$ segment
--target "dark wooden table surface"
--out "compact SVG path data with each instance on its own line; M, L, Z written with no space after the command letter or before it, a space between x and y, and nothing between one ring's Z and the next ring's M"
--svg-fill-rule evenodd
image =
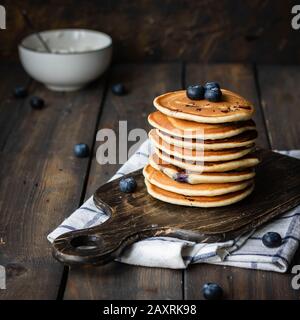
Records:
M300 149L300 66L259 66L236 64L219 64L209 65L176 63L168 64L130 64L113 66L106 76L82 91L73 93L56 93L48 91L41 85L29 79L18 64L1 62L0 67L1 78L0 89L0 130L0 240L0 264L6 266L7 278L7 290L0 290L0 299L202 299L200 288L205 281L218 282L224 289L227 299L299 299L300 291L292 290L290 273L282 274L203 264L190 266L187 270L174 270L131 266L114 262L102 267L66 268L53 259L46 235L74 210L116 171L119 165L98 165L94 154L99 144L95 138L97 130L101 128L110 128L118 130L118 120L128 120L128 130L138 127L148 129L147 114L153 110L152 101L155 96L166 91L178 89L190 83L212 80L219 81L223 87L236 91L253 101L257 110L255 118L259 132L258 146L275 149ZM37 95L45 99L46 107L42 110L32 110L27 99L13 99L11 93L16 84L28 84L30 95ZM79 159L73 156L73 145L79 142L87 143L94 150L91 158ZM122 82L129 88L129 94L122 97L114 96L109 89L113 82ZM298 251L294 263L300 263L300 255Z

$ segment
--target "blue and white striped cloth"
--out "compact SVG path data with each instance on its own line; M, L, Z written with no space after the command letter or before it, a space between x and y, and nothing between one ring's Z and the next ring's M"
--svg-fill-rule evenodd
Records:
M300 239L300 205L298 207L278 217L266 225L258 229L233 240L221 243L201 244L168 237L163 237L149 238L135 243L126 249L118 261L129 264L153 267L159 267L176 269L185 268L191 263L206 263L240 267L245 268L266 270L280 272L286 272L298 247ZM68 231L92 227L102 223L108 218L104 213L96 208L91 197L48 236L48 241L53 242L56 237ZM146 140L133 156L125 163L111 180L141 168L146 164L151 148L150 141ZM268 248L263 245L261 240L263 235L269 231L279 232L283 239L283 244L278 248ZM300 158L300 150L291 150L289 151L280 151L281 153Z

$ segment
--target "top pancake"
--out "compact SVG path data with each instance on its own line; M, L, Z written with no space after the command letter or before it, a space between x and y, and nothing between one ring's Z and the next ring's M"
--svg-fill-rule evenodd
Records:
M162 113L158 111L151 113L148 117L148 121L153 127L171 135L183 138L191 138L204 140L208 139L212 140L217 139L223 139L235 136L249 130L255 130L256 126L253 120L241 121L232 123L218 124L213 124L201 123L190 121L173 118Z
M252 104L242 97L228 90L222 89L222 98L220 102L211 102L205 99L199 100L192 100L187 97L186 90L182 90L168 93L159 96L154 99L154 106L165 115L180 119L204 123L223 123L248 120L251 118L254 112L254 108Z

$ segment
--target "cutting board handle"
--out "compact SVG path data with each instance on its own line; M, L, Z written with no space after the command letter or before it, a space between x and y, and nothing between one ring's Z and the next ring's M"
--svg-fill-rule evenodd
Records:
M119 257L125 247L137 241L148 237L163 236L174 237L188 241L209 243L220 242L235 238L260 226L276 216L296 207L300 202L300 160L295 159L262 149L259 154L262 163L257 167L256 187L253 194L244 200L228 207L210 208L194 208L186 206L178 206L154 199L148 193L144 182L144 178L141 170L130 174L137 182L137 188L133 194L122 193L119 186L119 179L104 184L94 193L94 202L97 207L111 217L103 223L92 228L70 232L62 235L55 240L53 246L54 256L60 261L66 264L104 264ZM283 193L282 190L289 190Z
M125 247L137 241L145 238L164 234L164 228L160 228L156 225L150 226L143 226L142 220L135 220L134 226L127 215L123 215L122 212L116 214L113 209L100 199L94 199L97 207L105 212L109 217L103 224L90 228L70 232L63 234L56 239L53 244L53 254L56 259L65 264L69 265L80 264L95 264L99 265L108 263L118 257Z

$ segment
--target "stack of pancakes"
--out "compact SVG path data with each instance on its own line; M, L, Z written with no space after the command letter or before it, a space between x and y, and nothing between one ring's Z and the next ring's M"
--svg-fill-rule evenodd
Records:
M153 197L172 204L200 207L213 207L229 205L243 199L253 191L255 174L254 167L260 162L255 154L255 141L257 134L255 123L251 118L254 111L253 105L242 97L230 91L222 89L222 98L220 102L211 102L207 100L192 100L187 97L185 90L167 93L155 98L154 105L157 110L149 115L148 121L154 128L149 133L149 137L154 146L154 151L143 171L148 192Z

